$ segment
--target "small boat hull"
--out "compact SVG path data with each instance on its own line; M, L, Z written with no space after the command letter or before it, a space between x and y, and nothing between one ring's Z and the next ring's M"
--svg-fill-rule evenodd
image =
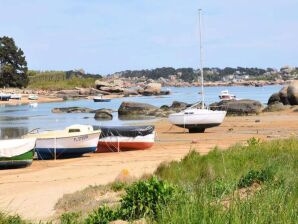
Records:
M11 97L7 95L0 95L0 101L9 101Z
M38 100L39 97L36 95L29 95L28 98L30 100Z
M109 102L112 100L110 99L93 99L94 102Z
M68 158L79 157L83 155L83 154L95 152L96 150L96 146L92 147L76 148L57 148L55 153L55 148L36 148L37 158L41 160L55 159L55 154L56 152L56 157L57 159Z
M218 126L222 123L225 117L226 113L225 111L215 111L207 110L193 109L189 109L178 113L170 114L169 117L169 121L176 126L188 129L190 133L202 133L204 132L206 128L210 128Z
M33 159L36 140L37 139L34 138L30 139L18 139L4 140L0 140L0 169L13 168L25 167L26 166L31 165Z
M34 153L34 149L31 150L23 154L9 158L0 157L0 169L15 168L20 168L24 167L29 166L32 164Z
M86 153L91 153L96 151L99 135L101 133L95 133L93 134L84 134L66 137L61 137L57 136L57 138L42 138L44 137L37 138L36 145L36 152L38 159L45 159L66 158L77 157L82 155Z
M148 135L142 136L133 137L117 136L110 136L102 138L99 139L96 152L100 153L103 152L116 152L123 151L140 150L144 150L152 147L154 144L155 133L153 132L154 133Z
M12 94L14 95L11 95L10 99L17 100L21 100L21 95L16 94Z

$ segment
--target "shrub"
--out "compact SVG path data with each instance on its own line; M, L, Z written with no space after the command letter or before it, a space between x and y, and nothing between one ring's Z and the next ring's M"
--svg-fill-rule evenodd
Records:
M272 179L272 175L269 169L266 169L258 171L252 170L251 170L245 175L241 177L238 183L238 187L240 188L252 186L251 185L256 182L257 183L262 183L266 181L268 181Z
M247 140L248 147L253 146L257 146L261 144L261 139L253 137Z
M23 220L22 219L20 216L16 215L7 215L3 213L0 212L0 224L26 224L27 222Z
M126 184L127 183L121 182L115 182L111 184L111 189L115 192L121 191L121 190L125 188Z
M155 217L162 206L170 202L174 195L176 188L172 185L165 181L160 180L154 176L147 180L142 180L137 182L126 188L126 194L121 201L121 205L120 209L122 218L126 220L139 219L147 216L150 217Z
M85 223L86 224L107 224L114 220L118 219L119 215L119 211L118 210L114 210L110 208L107 206L101 206L96 210L95 210L86 218Z
M63 224L75 224L79 223L80 214L78 213L72 212L68 212L63 214L62 215L60 218L60 223Z

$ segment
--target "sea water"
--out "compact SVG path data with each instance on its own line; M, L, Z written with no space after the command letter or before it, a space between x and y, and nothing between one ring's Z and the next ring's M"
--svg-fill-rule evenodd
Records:
M60 114L52 113L51 110L56 107L74 107L72 106L85 107L95 109L105 108L117 111L120 105L124 101L130 101L144 103L148 103L159 107L163 105L171 105L173 101L182 101L188 103L195 103L200 101L200 88L196 87L170 87L171 95L163 96L148 96L128 97L113 99L109 102L104 102L96 103L91 100L82 100L46 103L39 103L37 107L33 108L28 105L8 106L0 106L0 139L7 138L14 138L19 137L25 134L30 130L38 128L42 131L45 130L52 130L63 129L69 125L78 124L101 125L126 125L141 121L127 121L119 120L116 112L113 113L114 118L110 121L99 121L94 119L94 114L90 113L62 113ZM253 87L234 86L232 87L205 87L205 98L207 105L220 100L218 96L222 90L227 90L239 99L252 99L257 100L264 104L266 104L271 94L279 91L283 87L279 85L273 85L275 86ZM150 120L146 122L152 123L154 121Z

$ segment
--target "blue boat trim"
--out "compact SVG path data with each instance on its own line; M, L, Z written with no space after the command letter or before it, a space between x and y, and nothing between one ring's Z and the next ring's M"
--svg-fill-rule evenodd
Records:
M67 158L78 157L86 153L91 153L96 151L96 146L92 147L80 148L57 148L56 151L56 158ZM35 149L38 159L53 159L54 157L54 152L55 152L54 148L37 148Z

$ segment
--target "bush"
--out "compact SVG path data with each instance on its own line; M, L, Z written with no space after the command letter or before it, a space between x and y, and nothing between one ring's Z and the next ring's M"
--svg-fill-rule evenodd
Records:
M111 222L112 221L117 220L119 216L119 212L118 210L114 210L110 208L107 206L101 206L87 217L85 221L85 224L107 224Z
M139 219L145 217L155 217L159 211L161 207L165 205L170 202L173 198L176 188L172 185L165 181L160 180L154 176L147 180L139 181L126 188L126 194L121 201L121 205L120 209L122 218L128 220Z
M266 181L268 181L272 179L272 175L269 169L265 169L265 170L256 171L254 170L250 170L246 175L242 176L238 183L238 187L240 188L247 187L251 186L253 183L262 183Z
M17 215L7 215L3 213L0 212L0 224L26 224L27 222L21 219L21 217Z
M122 191L120 190L124 189L127 184L123 182L115 182L111 184L111 189L115 192Z
M80 214L78 213L72 212L68 212L63 214L62 215L60 218L60 223L63 224L75 224L79 223Z
M252 147L257 146L261 144L261 139L253 137L247 140L248 147L254 146Z

